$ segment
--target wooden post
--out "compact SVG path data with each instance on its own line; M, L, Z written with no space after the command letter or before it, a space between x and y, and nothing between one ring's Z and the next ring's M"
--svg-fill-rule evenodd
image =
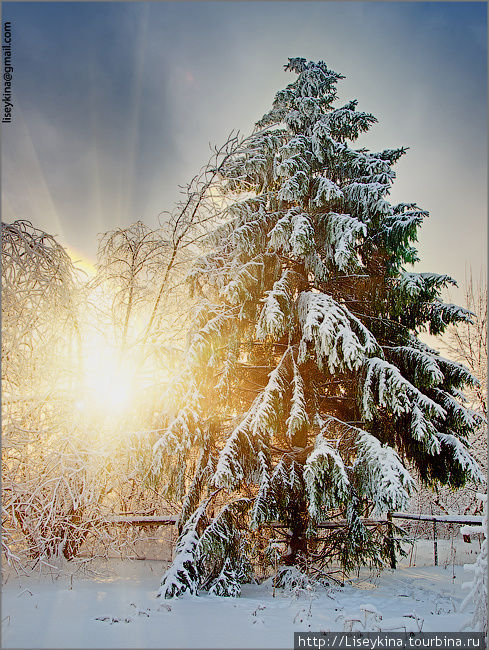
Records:
M438 567L438 553L437 538L437 534L436 519L434 519L433 522L433 533L434 553L434 565Z
M390 562L390 566L392 569L396 569L396 560L394 540L393 533L392 516L392 512L389 511L387 514L387 518L388 522L387 527L388 542L389 550Z
M276 587L278 568L278 550L275 546L274 551L275 575L273 581L273 598L275 598Z

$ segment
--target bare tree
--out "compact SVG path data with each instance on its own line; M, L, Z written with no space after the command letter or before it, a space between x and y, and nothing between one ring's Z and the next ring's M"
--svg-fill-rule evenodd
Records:
M181 315L189 309L181 303L187 293L182 283L190 263L196 252L196 243L206 235L208 222L218 220L225 198L215 190L221 170L229 158L243 143L237 135L231 134L223 146L215 149L210 160L188 184L181 187L183 197L171 212L160 212L160 226L153 229L139 221L125 228L119 228L104 234L101 239L98 252L97 271L92 287L103 287L111 295L109 319L121 350L127 347L132 324L132 345L146 346L152 337L160 338L163 329L167 336L169 330L175 331L175 323L168 322L169 313L175 314L178 304ZM137 317L139 323L134 328L134 322Z
M47 350L52 354L63 348L66 353L66 340L72 338L72 333L77 332L76 293L75 271L68 255L53 237L22 220L9 224L2 224L2 305L3 321L2 344L2 378L7 383L3 386L7 392L15 386L30 383L29 370L35 372L38 364L42 362Z
M472 272L467 273L464 306L473 314L472 321L449 326L441 339L442 352L448 357L466 366L478 381L479 385L468 387L464 394L469 406L487 419L487 354L488 350L487 329L487 284L485 275L481 269L479 278L475 281ZM426 489L419 490L411 505L416 511L433 512L440 511L444 513L456 512L459 514L476 513L481 511L481 503L477 496L478 490L476 486L468 484L465 488L455 492L441 487L434 493ZM468 442L470 446L472 455L476 458L482 467L487 469L488 458L487 453L487 428L483 426L473 432Z
M481 270L478 280L474 281L472 272L469 273L466 281L465 300L465 307L474 314L473 323L465 322L455 326L450 326L443 340L446 349L451 357L467 366L479 382L479 386L472 389L468 394L474 409L479 410L487 419L487 359L488 351L487 328L487 283L485 275Z
M144 336L146 340L151 335L163 297L168 290L168 283L174 274L180 281L189 267L190 262L197 252L196 245L207 233L207 229L210 223L214 223L219 219L225 200L220 191L218 183L222 171L229 160L246 141L240 138L238 133L231 133L223 145L214 149L211 159L189 183L181 188L183 197L177 204L172 212L160 212L160 217L165 217L165 222L162 226L167 238L170 253L163 269L161 281L155 298Z
M110 313L106 315L114 334L119 343L121 352L130 344L135 342L141 335L141 331L132 332L132 342L127 341L131 327L136 316L151 303L161 267L165 266L170 245L158 230L151 229L140 221L126 228L120 228L106 233L102 236L98 253L97 274L92 284L94 288L101 288L110 294Z
M3 482L3 552L11 563L42 562L55 555L73 559L87 540L120 550L123 539L109 533L111 515L127 512L150 513L173 507L161 497L155 476L151 472L152 446L161 433L169 400L164 397L165 382L177 366L188 297L183 281L197 242L206 234L207 224L218 212L222 198L212 190L223 164L238 145L239 138L232 134L223 147L215 150L210 161L188 185L182 188L183 198L154 230L140 222L103 235L100 243L97 276L88 282L78 274L64 248L51 236L24 220L2 225L2 253L3 338L2 342ZM104 417L82 404L87 361L87 347L93 330L113 344L120 361L127 357L133 361L138 408Z
M46 546L43 531L52 519L59 519L59 509L50 497L58 491L59 484L64 481L70 492L70 479L67 475L49 478L44 483L45 468L52 465L52 454L59 446L68 404L77 380L76 371L79 358L79 334L77 280L75 270L66 252L52 236L34 227L27 221L16 221L11 224L2 224L2 302L3 320L2 355L2 426L3 432L2 459L3 479L2 483L4 526L13 544L21 531L30 556L52 553L50 543ZM72 478L78 481L80 465Z
M139 422L144 412L145 425L150 428L157 425L145 416L153 412L159 416L171 402L163 396L169 379L178 375L178 365L182 362L186 323L191 307L191 300L185 280L192 261L199 252L196 244L207 235L209 223L217 222L227 199L216 189L221 171L231 155L245 143L237 135L231 134L224 145L214 150L210 160L186 186L181 187L183 197L171 212L159 213L159 227L151 228L139 221L127 227L107 232L101 237L97 259L97 274L87 288L91 314L88 319L96 325L115 350L120 362L131 362L135 385L146 387L138 411Z
M2 549L9 563L22 567L31 561L43 563L52 557L75 558L87 538L111 544L118 540L108 536L107 529L110 517L120 506L121 499L134 504L134 497L127 489L127 476L143 484L152 445L151 433L128 431L121 421L102 422L93 414L79 410L82 372L83 314L86 310L84 283L77 274L63 247L51 236L26 221L18 221L2 225L2 276L3 320L2 357Z

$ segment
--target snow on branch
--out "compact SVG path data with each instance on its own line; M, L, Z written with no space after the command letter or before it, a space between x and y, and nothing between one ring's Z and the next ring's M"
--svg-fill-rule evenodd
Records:
M392 510L401 510L406 507L409 501L410 495L414 488L414 481L403 465L396 451L387 445L382 445L376 437L365 431L358 429L359 433L356 441L357 455L354 465L355 474L359 477L362 483L362 493L372 500L376 510L379 514Z
M428 307L428 312L429 328L430 334L435 335L443 333L447 326L453 323L462 322L473 323L473 313L466 309L457 305L444 303L440 301L434 301Z
M163 576L157 597L172 598L177 597L188 591L192 595L197 595L197 589L199 584L198 559L198 547L199 537L197 531L197 527L201 520L204 514L210 498L203 501L186 523L178 541L175 551L175 557L170 567Z
M286 139L287 135L284 130L276 129L256 133L247 138L243 146L230 156L222 168L221 175L230 191L248 191L263 187L273 180L273 163L275 154Z
M233 227L230 232L229 241L230 245L238 252L243 252L250 255L254 255L264 248L265 244L266 231L271 219L270 215L259 214L253 215L257 217L237 227Z
M331 180L324 176L318 178L316 192L313 201L314 204L319 207L323 207L330 202L343 198L343 193L339 187Z
M466 385L472 387L479 387L479 381L470 371L467 367L451 359L448 359L440 355L438 351L432 348L415 337L411 335L408 347L413 347L423 353L431 357L436 363L444 377L443 382L444 384L448 383L451 387L452 394L463 401L462 395L453 392L456 388L460 388ZM391 348L395 352L397 348ZM402 350L402 346L398 349Z
M359 111L356 111L358 100L354 100L347 103L346 105L332 111L328 114L328 119L332 133L337 137L346 138L353 140L357 139L360 133L368 131L371 125L377 122L377 119L371 114Z
M241 512L249 507L250 499L246 498L238 498L225 505L204 530L197 543L196 550L198 557L217 556L225 557L230 548L237 539L238 535L237 529L234 525L236 516Z
M378 345L373 335L346 307L336 302L331 296L322 293L302 292L299 297L298 306L299 319L302 329L302 336L298 361L303 362L306 356L308 342L313 343L319 367L321 368L326 360L331 374L337 368L358 369L364 361L366 355L378 349Z
M221 294L230 304L235 305L242 304L252 297L252 293L258 283L264 267L263 255L259 254L253 259L235 269L228 283L221 289Z
M311 273L315 280L323 281L328 279L329 273L328 269L325 263L321 257L316 250L311 250L304 258L305 269L309 273Z
M304 469L304 477L308 499L308 508L310 516L317 522L323 520L331 509L341 504L348 495L351 485L344 464L337 450L333 448L328 440L320 433L316 438L314 451L308 457Z
M186 354L186 367L188 368L197 366L210 357L213 350L223 337L228 328L234 323L234 316L221 307L220 311L216 310L209 313L207 322L198 328L193 335Z
M261 523L273 518L277 515L274 500L270 497L271 487L271 478L270 473L267 471L262 473L257 493L254 499L253 505L250 512L250 527L252 530L257 529Z
M433 424L425 415L425 414L417 404L413 404L411 409L410 418L410 429L413 439L424 442L426 452L432 455L437 455L440 451L440 446L436 436L437 431Z
M204 499L186 522L177 543L174 561L163 577L158 595L167 598L178 597L186 592L195 596L199 587L207 588L206 581L209 565L216 564L221 565L221 571L210 585L210 592L218 595L239 596L240 588L236 568L244 570L245 561L241 556L240 550L242 545L236 519L249 507L250 500L246 498L238 498L225 505L216 516L208 523L206 510L210 502L221 491L218 489Z
M354 265L356 258L353 247L361 236L367 236L367 229L366 225L350 215L331 212L325 216L323 221L326 232L326 238L325 242L328 249L328 257L334 259L335 264L340 271L345 271Z
M450 285L456 285L455 280L446 274L424 273L405 272L404 270L400 275L397 281L397 286L400 293L403 298L417 298L424 294L427 298L439 296L439 290Z
M182 454L186 454L194 442L201 434L199 423L200 419L199 409L202 396L198 392L195 386L191 386L186 396L186 404L180 409L175 417L171 421L166 429L164 429L161 438L153 445L153 456L152 471L155 473L159 472L164 461L168 455L173 453Z
M286 178L291 176L299 170L302 169L310 171L310 164L312 157L312 153L310 149L310 139L303 135L296 135L291 137L288 141L284 143L275 156L274 167L275 178Z
M292 209L278 219L275 225L270 232L268 236L269 240L268 249L274 251L278 251L289 252L290 248L290 237L292 233L292 217L295 212Z
M297 274L287 268L283 273L280 279L275 282L271 290L266 292L266 296L263 300L264 304L256 327L256 335L259 340L263 340L268 335L276 338L280 338L290 329L292 312L294 306L293 295L294 279L297 280Z
M456 437L452 434L437 432L436 434L438 438L442 443L445 448L449 448L454 459L460 466L466 475L475 482L485 484L487 481L486 477L477 463L468 452L466 446Z
M307 214L303 213L292 215L291 223L292 229L290 240L290 249L293 256L298 257L305 255L312 249L315 247L314 230L310 219Z
M456 428L467 435L477 430L486 423L486 419L482 416L471 409L463 406L451 395L447 392L437 388L434 392L438 400L446 411L451 421L455 424Z
M255 450L250 434L250 427L254 413L254 403L251 408L243 419L228 438L225 445L220 454L213 479L214 485L231 489L235 488L241 484L245 477L246 473L246 458L254 454Z
M292 357L293 365L292 393L290 413L286 423L287 427L287 436L290 441L293 441L295 434L309 424L309 419L306 410L305 386L297 365Z
M223 360L223 363L218 382L215 386L216 395L226 398L229 396L233 386L233 382L236 378L237 364L239 352L239 345L230 341Z
M232 566L229 558L226 558L222 569L219 575L211 585L208 591L209 594L224 597L238 597L241 593L241 586L236 572Z
M387 243L392 247L396 248L403 244L408 244L409 242L416 241L418 228L422 225L423 221L428 215L427 211L417 208L415 209L398 213L394 212L394 214L386 216L386 229L385 234Z
M308 254L315 246L314 230L309 216L298 208L294 207L287 211L286 214L280 217L268 235L269 239L268 249L274 251L281 251L285 253L291 253L294 257L299 258Z
M315 123L312 129L311 143L313 152L319 162L325 162L328 155L332 156L346 149L346 145L338 141L332 136L330 126L327 119L323 118Z
M437 361L445 376L445 378L449 380L451 385L455 388L460 388L466 385L472 387L477 387L480 385L478 380L470 371L470 370L461 364L438 355Z
M205 236L202 241L203 247L218 247L222 248L223 242L232 241L236 240L237 245L244 240L242 244L243 249L246 249L247 234L249 227L255 228L256 221L260 223L266 216L266 212L264 211L265 203L264 197L258 196L253 196L245 199L237 200L226 206L220 215L216 217L219 222L219 216L224 221Z
M397 367L378 357L372 357L365 362L366 374L363 390L362 409L364 417L370 421L373 417L373 407L375 403L380 407L385 407L389 409L396 415L409 412L416 404L424 414L430 417L438 417L444 420L447 413L443 408L418 389L410 382L404 378ZM374 385L375 387L376 398L374 398Z
M371 153L372 156L389 162L390 166L395 163L407 152L408 148L406 147L400 147L395 149L386 149L379 152Z
M429 351L409 346L398 346L388 349L389 354L403 362L413 372L414 380L418 385L429 386L436 386L440 384L444 381L444 375L440 368L435 355L430 353Z
M272 472L263 472L250 514L251 520L250 526L255 529L263 522L275 520L281 516L279 504L286 510L294 500L297 494L300 494L303 489L303 484L299 473L296 469L296 463L290 461L284 456L278 462Z
M336 96L336 82L340 79L345 77L327 68L326 64L321 61L316 63L311 61L300 71L298 79L291 85L296 89L296 94L299 98L324 99L330 103ZM288 70L292 69L289 64ZM295 62L295 59L290 60Z
M286 152L283 146L280 152L282 155L282 160L275 158L275 174L277 178L290 178L300 170L304 170L308 171L308 164L305 158L299 152L293 153L287 158L283 157ZM290 147L291 141L285 146Z
M299 170L292 176L283 182L278 193L278 200L285 202L299 202L307 195L309 188L309 182L307 174L303 170Z
M270 373L268 382L265 388L255 399L245 416L229 436L220 454L213 482L216 487L236 488L246 476L260 470L260 459L259 452L263 450L265 444L277 427L277 415L276 410L277 402L280 402L287 386L287 377L289 373L286 362L288 358L292 353L289 347L285 352L275 369Z
M353 176L358 177L361 182L375 182L373 179L377 177L385 179L380 183L387 185L394 179L395 173L391 170L389 162L365 150L353 150L344 146L341 152L341 166ZM365 179L372 179L369 181Z
M209 452L207 444L200 451L199 456L193 478L187 490L181 506L178 522L180 526L185 523L196 509L200 500L204 487L211 479L215 469L215 460Z
M391 210L390 204L383 199L384 194L388 192L389 186L385 184L377 183L360 183L355 181L343 188L344 197L347 206L352 208L355 211L366 221L370 220L373 214L378 213L385 215L389 214Z

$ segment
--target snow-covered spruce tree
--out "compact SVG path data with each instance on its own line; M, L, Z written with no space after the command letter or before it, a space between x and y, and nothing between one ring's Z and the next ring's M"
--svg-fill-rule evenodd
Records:
M236 594L236 580L245 579L250 532L278 522L289 532L289 546L281 561L292 566L307 549L318 524L336 517L347 521L324 551L348 568L361 563L383 563L390 555L384 529L368 529L361 518L405 507L415 482L405 467L415 467L424 482L462 486L468 479L483 480L480 470L467 451L467 434L477 423L477 416L462 406L460 388L476 381L464 367L443 358L416 337L423 329L438 335L451 323L471 318L468 311L440 300L440 289L455 282L447 275L407 272L404 267L418 260L412 244L427 213L414 203L390 204L386 198L395 175L392 166L406 150L400 148L373 153L350 145L377 120L370 114L357 111L355 100L335 109L336 85L341 76L320 63L294 58L286 66L298 79L277 94L271 111L260 120L245 146L228 160L222 172L222 188L227 202L189 279L200 304L191 326L185 368L179 382L187 388L181 407L155 448L155 471L173 471L172 495L184 494L180 523L181 536L173 566L163 579L160 594L169 597L200 586L220 594ZM322 557L316 543L315 557Z

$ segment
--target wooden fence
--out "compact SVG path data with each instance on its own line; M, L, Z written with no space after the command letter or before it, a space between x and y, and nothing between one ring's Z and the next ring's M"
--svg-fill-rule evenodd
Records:
M438 544L437 523L478 526L482 526L482 516L468 515L436 515L390 512L385 519L361 518L362 522L367 526L384 525L388 526L388 535L393 541L392 524L392 519L398 519L413 520L433 523L433 535L434 565L438 566ZM176 525L178 521L178 516L150 516L128 515L120 515L109 518L110 523L122 525L147 526L157 526ZM347 525L346 518L316 524L319 529L334 529ZM393 543L390 564L391 568L396 568L396 561ZM278 522L270 522L269 526L273 528L288 528L285 524ZM470 541L469 535L464 535L464 541Z

